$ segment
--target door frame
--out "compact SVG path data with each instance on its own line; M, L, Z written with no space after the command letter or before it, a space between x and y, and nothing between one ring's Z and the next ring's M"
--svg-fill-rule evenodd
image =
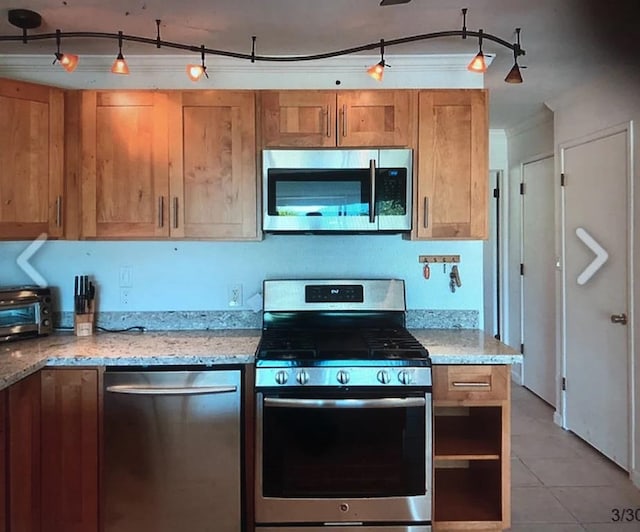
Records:
M628 414L629 434L628 450L630 475L637 475L635 455L634 451L636 442L636 409L635 405L637 394L635 378L636 366L635 354L634 277L634 188L633 184L634 168L634 152L633 121L629 121L562 143L558 145L558 157L560 172L565 172L565 151L574 147L620 133L625 133L627 141L627 193L626 210L628 230L626 242L627 262L627 310L628 314L627 341L627 356L629 400L629 410ZM561 378L566 377L567 361L566 314L567 284L565 263L566 253L565 229L566 221L566 197L565 188L560 186L560 220L558 237L560 244L561 262L560 289L557 294L560 311L557 320L560 347L558 365ZM558 392L558 409L554 418L564 429L568 429L566 422L566 392L560 385Z

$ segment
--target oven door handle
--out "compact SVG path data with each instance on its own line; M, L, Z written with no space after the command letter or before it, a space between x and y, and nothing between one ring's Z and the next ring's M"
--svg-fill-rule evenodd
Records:
M278 398L264 397L264 405L269 407L296 408L310 408L314 409L323 408L397 408L418 407L425 406L426 402L425 397L393 398L359 399L308 399Z

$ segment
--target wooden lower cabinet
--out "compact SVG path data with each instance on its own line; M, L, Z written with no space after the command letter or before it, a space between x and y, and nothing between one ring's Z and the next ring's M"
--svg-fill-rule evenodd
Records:
M6 458L7 454L7 394L6 390L0 390L0 532L6 532L7 530L7 469L7 462Z
M40 384L40 373L35 373L10 386L7 391L8 438L7 443L7 482L8 530L12 532L40 532L41 511L40 482L41 476L40 433L40 399L41 395Z
M98 509L99 405L99 371L94 369L46 369L41 371L42 397L42 532L98 532Z
M510 528L510 366L459 366L450 365L433 367L434 443L434 531L474 530L479 531L497 531Z

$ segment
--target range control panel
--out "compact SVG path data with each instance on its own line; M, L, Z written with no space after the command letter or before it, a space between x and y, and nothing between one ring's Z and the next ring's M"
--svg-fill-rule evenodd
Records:
M329 302L352 303L362 303L364 299L363 285L305 285L305 303L325 303Z

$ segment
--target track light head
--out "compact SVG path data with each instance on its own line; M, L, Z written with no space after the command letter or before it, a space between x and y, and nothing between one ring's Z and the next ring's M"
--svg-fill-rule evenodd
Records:
M485 58L482 49L483 31L481 28L478 33L479 33L479 51L469 64L467 68L470 71L480 73L485 73L487 69Z
M186 71L189 78L194 82L198 81L204 76L208 79L209 77L205 63L205 46L201 44L201 64L188 64L186 67Z
M55 54L56 60L67 72L73 72L77 68L79 61L79 56L72 54L64 54L59 52Z
M381 59L381 61L367 69L367 74L375 80L380 82L383 78L385 65L385 61Z
M125 59L122 53L123 32L119 30L118 34L119 48L119 52L116 59L113 64L111 70L112 73L116 74L129 75L129 69Z

